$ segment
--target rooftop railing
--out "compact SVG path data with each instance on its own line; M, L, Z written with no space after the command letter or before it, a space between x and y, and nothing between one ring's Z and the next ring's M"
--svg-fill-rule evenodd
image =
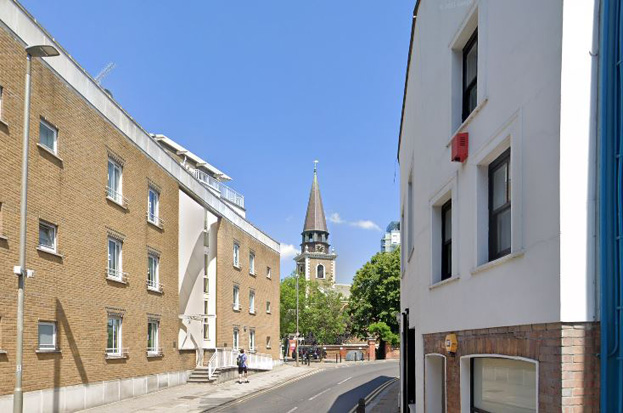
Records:
M210 175L200 170L195 169L193 173L196 179L197 179L202 183L220 193L220 196L225 199L242 208L244 208L244 196L226 185L222 183Z

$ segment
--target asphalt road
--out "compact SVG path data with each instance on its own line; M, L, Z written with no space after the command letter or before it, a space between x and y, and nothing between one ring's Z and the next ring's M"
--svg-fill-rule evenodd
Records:
M346 367L330 367L322 370L318 373L262 393L245 398L241 402L215 410L219 412L237 413L321 413L325 412L338 413L347 412L356 405L359 399L365 397L379 386L385 382L399 376L399 366L397 361L384 361L368 363L341 365Z

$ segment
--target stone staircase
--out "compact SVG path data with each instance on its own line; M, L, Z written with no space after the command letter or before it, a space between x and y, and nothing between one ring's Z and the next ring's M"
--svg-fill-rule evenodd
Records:
M214 373L211 380L209 377L208 367L202 366L198 366L193 371L189 377L188 383L212 383L218 380L220 374L220 370L218 368Z

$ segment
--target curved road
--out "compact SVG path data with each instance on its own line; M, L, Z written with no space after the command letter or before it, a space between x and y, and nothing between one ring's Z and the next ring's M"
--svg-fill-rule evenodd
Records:
M366 362L359 364L345 364L323 368L317 373L278 387L274 389L244 398L237 402L210 411L210 412L249 413L296 413L347 412L357 404L359 398L364 398L382 384L399 375L399 365L397 361L382 361L378 362Z

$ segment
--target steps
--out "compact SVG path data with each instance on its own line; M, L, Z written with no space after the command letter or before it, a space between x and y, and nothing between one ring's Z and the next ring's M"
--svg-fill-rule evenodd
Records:
M208 367L198 366L193 371L188 379L188 383L212 383L216 381L220 375L220 371L217 369L214 373L212 379L209 378Z

